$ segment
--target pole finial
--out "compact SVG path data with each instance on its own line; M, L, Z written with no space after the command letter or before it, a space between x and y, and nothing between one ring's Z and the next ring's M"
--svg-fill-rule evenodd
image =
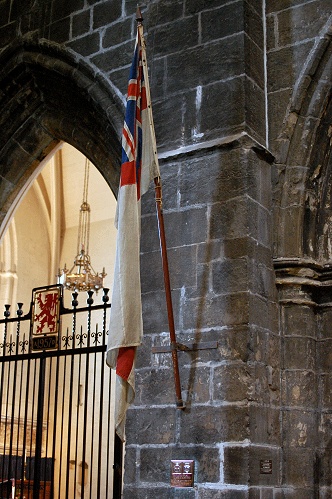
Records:
M137 24L141 24L143 21L143 19L141 11L138 5L137 4L136 17Z

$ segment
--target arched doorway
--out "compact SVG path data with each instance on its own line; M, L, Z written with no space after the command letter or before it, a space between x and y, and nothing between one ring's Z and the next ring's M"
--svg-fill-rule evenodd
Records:
M55 276L61 262L71 262L76 254L79 216L79 208L82 202L85 158L81 153L67 144L63 144L45 166L26 193L15 212L3 242L3 256L10 256L8 263L15 267L16 293L19 298L26 295L20 310L23 314L21 323L1 323L0 395L1 407L0 477L5 483L9 476L15 479L16 492L23 494L35 494L36 480L36 459L40 463L41 475L38 479L39 498L52 493L54 497L119 497L113 494L114 405L111 373L105 365L104 352L101 346L106 344L108 309L95 310L91 307L84 317L79 312L86 304L86 293L79 293L75 315L68 313L74 295L69 291L61 291L60 324L56 349L33 348L31 334L22 330L24 320L33 325L36 306L36 296L46 303L46 297L54 297ZM91 209L89 252L92 264L106 266L105 288L111 288L115 245L114 219L116 203L113 195L97 170L90 165L89 173L88 198ZM12 274L3 272L2 279L5 290L10 289ZM104 299L102 290L93 299L96 305ZM26 316L31 312L30 301L33 308L32 318ZM23 345L30 336L29 346ZM43 292L39 287L44 281ZM10 317L15 316L14 308ZM15 301L6 300L14 305Z
M275 266L278 290L281 346L281 426L283 454L281 469L283 488L293 484L293 469L306 466L305 485L312 487L311 494L315 497L325 493L330 484L325 480L330 473L329 457L331 452L330 429L331 398L329 398L331 377L331 294L332 290L331 271L331 218L331 118L332 114L331 71L331 37L327 35L321 37L311 53L294 90L283 132L279 137L280 151L275 171Z
M115 195L117 191L120 166L120 137L123 115L122 103L107 81L103 81L93 74L93 69L70 59L67 53L55 52L50 46L21 47L14 53L2 54L0 76L1 106L3 111L0 120L1 132L0 141L0 239L3 234L19 198L36 176L45 159L62 142L67 142L84 154L97 168Z
M11 236L11 243L18 239L14 229L9 229L9 224L23 194L44 165L45 160L64 142L72 145L91 160L108 184L110 191L116 193L118 183L119 159L119 124L122 120L121 103L108 84L94 75L92 70L58 51L54 53L51 47L19 47L16 53L3 54L0 75L1 100L3 112L2 125L6 124L1 138L0 153L0 238L8 231ZM63 453L67 455L66 480L66 490L68 495L71 470L69 466L73 465L75 476L81 478L73 481L78 484L74 494L79 493L79 487L84 497L105 497L105 493L90 486L89 492L85 492L84 484L86 484L93 465L87 462L84 455L80 461L70 455L66 448ZM61 255L61 248L53 243L56 239L46 229L45 236L51 243L48 258L51 262L49 271L53 274L57 259L57 255ZM62 367L41 366L34 365L34 369L39 375L45 368L44 379L54 369L57 374ZM43 182L39 182L32 195L42 197ZM76 405L80 406L80 395L82 389L79 382L78 387ZM65 373L51 385L57 388L59 380L65 381ZM52 413L63 415L65 406L60 404L57 412ZM30 379L20 367L20 378ZM62 497L60 482L57 488L52 489ZM31 391L26 385L24 389L28 400ZM84 376L89 379L90 369L86 369ZM5 368L3 379L10 379ZM71 396L65 396L72 408ZM66 431L70 428L69 420L66 421ZM39 497L34 487L33 497ZM71 371L76 369L72 360ZM31 432L34 433L32 416ZM43 208L47 211L47 202ZM59 202L55 195L54 202ZM104 252L110 251L106 246ZM81 425L77 421L76 428ZM53 462L53 470L57 467ZM81 465L81 473L77 469ZM42 433L38 439L43 439ZM101 453L98 457L100 464Z

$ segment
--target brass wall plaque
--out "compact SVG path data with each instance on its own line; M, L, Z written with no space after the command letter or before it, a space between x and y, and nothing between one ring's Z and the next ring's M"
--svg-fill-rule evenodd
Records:
M194 487L194 460L171 460L171 486L176 487Z
M272 474L272 460L261 460L260 463L260 474Z

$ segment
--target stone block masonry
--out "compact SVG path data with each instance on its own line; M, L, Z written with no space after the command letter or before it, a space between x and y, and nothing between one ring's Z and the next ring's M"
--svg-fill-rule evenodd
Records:
M330 193L331 53L331 0L209 0L157 0L142 3L154 116L163 183L164 210L176 331L179 343L215 342L218 348L178 352L185 411L176 410L170 353L153 353L151 348L168 344L168 329L153 192L143 198L141 252L144 340L137 359L137 397L128 414L123 498L240 499L305 499L331 496L330 443L331 414L330 331L331 308ZM6 222L17 195L43 159L61 140L71 143L91 159L116 195L120 168L120 142L129 67L134 49L136 0L26 0L1 0L0 11L0 222ZM193 459L195 463L195 487L181 490L170 486L170 459Z
M154 463L160 484L164 487L166 496L173 493L169 485L169 460L179 458L194 459L198 468L196 494L208 496L216 490L237 494L248 493L250 483L267 487L280 483L279 470L280 457L278 360L279 356L279 341L276 328L277 322L276 296L270 284L272 271L270 217L270 200L259 186L268 183L270 164L260 159L246 143L231 143L224 147L212 149L207 156L200 151L189 158L181 156L175 160L162 160L163 183L168 186L164 200L164 213L169 246L175 320L180 343L218 341L218 349L179 353L184 396L187 408L181 413L174 407L174 384L170 354L151 354L151 347L168 343L166 316L160 320L163 292L158 245L153 204L148 201L143 208L142 239L142 266L143 311L149 310L145 333L145 342L139 353L137 376L139 383L138 394L128 416L128 436L141 422L148 431L138 431L138 441L127 444L140 463L151 462L148 474L139 469L126 485L128 497L137 490L147 494L153 475ZM273 476L260 476L260 460L273 459ZM210 475L206 476L202 446L207 451ZM166 429L155 411L168 413ZM258 212L262 220L266 219L266 230L263 223L256 224ZM153 444L150 439L151 433L155 435ZM158 333L161 323L165 329ZM272 427L274 437L269 438Z

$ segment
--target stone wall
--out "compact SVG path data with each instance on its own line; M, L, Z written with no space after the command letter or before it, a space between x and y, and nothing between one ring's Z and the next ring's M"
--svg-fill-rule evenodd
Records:
M326 205L330 181L330 145L328 128L331 105L331 9L327 2L296 2L291 6L279 1L273 7L274 12L268 8L268 22L270 26L268 42L270 137L275 159L273 180L274 214L274 257L280 306L279 311L281 346L280 368L281 372L281 402L280 429L282 440L281 480L285 497L328 497L331 493L331 470L326 458L330 451L330 443L327 438L329 422L330 407L326 398L329 377L326 359L329 355L329 329L326 322L331 306L330 291L331 283L329 271L331 256L328 248L330 237L327 228L331 210ZM282 63L285 71L279 72Z
M330 412L329 388L329 240L329 145L320 161L321 139L329 137L328 105L331 88L331 9L329 0L226 1L160 0L142 4L147 45L154 115L164 190L164 208L177 336L181 343L217 342L217 348L179 352L181 381L186 410L176 409L170 354L153 352L151 348L168 343L168 330L152 190L144 200L142 224L142 286L145 337L138 357L136 401L128 412L124 497L137 498L289 498L329 497L331 476L328 460ZM113 191L117 190L120 138L128 71L134 46L136 1L50 0L29 1L1 0L0 5L0 97L1 101L0 168L0 214L3 225L15 197L30 175L59 140L66 140L86 154L103 174ZM194 459L196 465L195 488L181 489L170 488L170 459Z

